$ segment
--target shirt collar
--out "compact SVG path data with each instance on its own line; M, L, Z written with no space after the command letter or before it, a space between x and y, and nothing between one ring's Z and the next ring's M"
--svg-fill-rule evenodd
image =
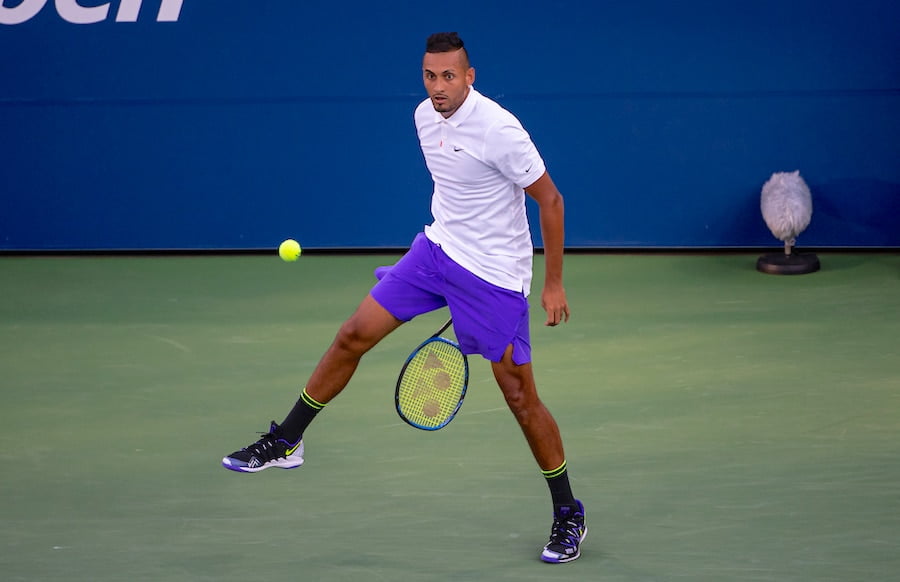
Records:
M470 85L468 94L462 105L453 113L450 118L445 118L439 112L435 111L435 123L448 122L455 127L458 127L470 116L474 109L477 101L481 96L474 88L474 86Z

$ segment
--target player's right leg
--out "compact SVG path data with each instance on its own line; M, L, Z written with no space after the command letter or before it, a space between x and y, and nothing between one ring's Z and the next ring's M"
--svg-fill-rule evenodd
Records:
M369 294L365 298L351 317L343 323L334 340L312 373L306 386L306 393L317 402L325 405L342 391L349 382L363 355L404 322L395 317Z
M282 429L278 424L272 421L268 432L262 434L256 442L223 458L221 463L226 469L246 473L255 473L271 467L290 469L301 466L304 461L303 457L304 449L302 437L293 442L284 438Z
M225 468L240 472L256 472L270 467L293 468L302 465L303 433L316 414L347 385L357 367L362 356L382 339L402 324L418 315L446 306L446 301L434 287L439 278L435 276L434 251L424 235L419 234L407 252L393 267L377 269L378 282L349 319L342 325L333 342L316 367L295 406L280 425L272 421L269 431L254 443L225 457L221 462Z
M222 465L227 469L239 472L254 473L272 467L287 469L296 468L303 464L303 432L319 410L340 392L349 382L363 355L402 323L376 301L369 294L349 319L344 322L331 345L320 360L295 407L280 425L272 421L269 430L255 442L223 458Z

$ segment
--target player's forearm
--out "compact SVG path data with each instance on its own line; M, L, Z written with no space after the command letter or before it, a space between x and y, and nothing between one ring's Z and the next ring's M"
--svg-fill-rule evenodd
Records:
M563 276L564 228L564 205L562 196L558 195L540 206L540 223L545 255L545 286L562 286Z

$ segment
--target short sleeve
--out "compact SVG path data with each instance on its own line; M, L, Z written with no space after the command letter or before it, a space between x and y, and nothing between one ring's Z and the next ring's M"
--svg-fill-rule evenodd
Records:
M517 121L513 118L507 121L500 121L490 128L485 139L485 158L506 177L520 187L524 189L531 185L545 173L545 164L529 135Z

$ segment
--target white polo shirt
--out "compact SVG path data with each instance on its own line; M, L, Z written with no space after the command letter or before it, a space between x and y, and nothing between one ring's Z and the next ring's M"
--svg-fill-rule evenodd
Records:
M532 275L533 245L526 213L524 190L545 173L545 165L530 137L516 117L471 87L466 100L448 120L435 110L429 98L417 107L414 117L422 151L434 183L431 211L435 222L425 227L426 236L441 247L449 257L479 277L499 287L529 294Z

